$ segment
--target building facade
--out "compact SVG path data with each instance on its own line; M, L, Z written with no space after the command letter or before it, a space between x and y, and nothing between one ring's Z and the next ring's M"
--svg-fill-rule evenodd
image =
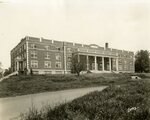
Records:
M26 71L30 72L31 68L34 74L61 74L70 73L71 71L71 63L72 55L77 55L79 60L83 63L86 67L84 71L88 71L89 70L92 72L110 72L114 71L119 72L134 72L134 54L133 52L114 49L108 47L108 43L105 44L105 47L101 47L97 45L94 44L88 45L76 43L67 42L63 42L54 40L50 40L42 38L31 37L27 36L28 37L23 38L17 46L11 50L11 66L12 72L19 71Z

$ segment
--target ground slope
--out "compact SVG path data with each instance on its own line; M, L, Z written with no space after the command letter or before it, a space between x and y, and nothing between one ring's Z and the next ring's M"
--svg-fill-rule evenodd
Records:
M123 85L119 86L114 85L110 86L101 92L96 91L88 94L82 97L76 99L71 102L63 104L58 106L53 109L50 108L52 107L47 107L44 112L43 109L39 112L34 109L30 109L32 110L27 114L24 114L22 117L23 120L148 120L150 119L149 106L149 102L150 85L147 81L143 80L137 80L139 81L130 82Z
M131 74L118 74L112 73L108 74L87 74L79 76L79 77L75 75L31 75L27 76L23 75L13 76L0 82L0 97L4 97L15 96L30 94L44 92L51 91L55 91L60 90L77 88L88 87L100 86L114 84L122 84L126 83L131 80L130 79Z

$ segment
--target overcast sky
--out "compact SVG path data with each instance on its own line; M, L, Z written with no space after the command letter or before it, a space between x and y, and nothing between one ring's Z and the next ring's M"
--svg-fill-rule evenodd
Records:
M2 63L4 68L8 68L10 65L10 52L12 48L16 46L23 37L28 36L42 37L56 40L74 42L86 44L96 44L100 46L104 46L105 42L108 42L110 47L118 49L135 51L142 49L150 50L150 4L149 0L0 0L0 60Z

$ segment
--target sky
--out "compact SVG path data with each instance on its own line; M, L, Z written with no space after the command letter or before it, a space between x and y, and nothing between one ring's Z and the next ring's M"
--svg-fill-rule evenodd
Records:
M41 37L49 39L87 44L96 44L103 47L106 42L108 42L110 48L120 49L123 50L127 50L135 52L142 49L145 50L150 50L150 13L150 0L0 0L0 63L1 61L4 69L10 67L10 51L19 43L21 39L27 36Z

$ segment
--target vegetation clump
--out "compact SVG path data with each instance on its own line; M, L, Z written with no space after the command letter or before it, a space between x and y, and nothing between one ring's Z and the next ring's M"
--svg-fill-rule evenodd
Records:
M143 81L136 81L138 82L129 83L125 85L120 86L114 85L109 86L109 87L102 91L101 92L97 91L90 93L82 97L76 99L71 102L63 104L52 109L49 106L46 111L42 112L43 111L37 112L36 110L36 114L28 114L21 119L25 120L148 120L150 114L149 113L148 100L149 88L147 84Z
M108 85L113 84L123 84L129 81L130 79L130 75L128 74L117 74L111 73L113 74L86 74L78 76L74 74L66 75L25 75L11 76L11 77L0 82L0 97L4 97L15 96L30 94L37 93L52 91L64 90L67 89L78 88L91 87Z

